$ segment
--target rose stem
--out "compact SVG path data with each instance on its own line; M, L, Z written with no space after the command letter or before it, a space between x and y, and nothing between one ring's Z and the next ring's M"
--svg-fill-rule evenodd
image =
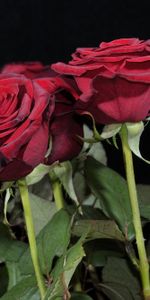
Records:
M138 253L139 257L139 268L143 287L144 300L150 300L150 289L149 270L149 266L145 247L143 234L141 221L139 208L137 195L135 179L133 162L132 153L129 147L128 142L127 132L126 125L122 126L120 137L121 135L122 146L124 158L125 167L127 180L128 187L130 200L132 211L133 219L133 223L135 231L136 240Z
M64 208L64 199L62 190L62 186L58 179L54 179L56 180L51 180L51 183L54 197L57 210L59 210L63 208Z
M18 185L21 197L24 213L25 220L26 224L27 233L29 242L31 256L34 268L35 274L41 297L43 300L46 292L46 288L44 283L44 279L41 272L39 264L38 254L35 236L32 214L30 203L29 195L28 190L25 179L21 179L19 180L18 181Z

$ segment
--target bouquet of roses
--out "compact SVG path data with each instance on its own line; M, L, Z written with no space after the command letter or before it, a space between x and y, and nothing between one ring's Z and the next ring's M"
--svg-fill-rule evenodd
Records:
M117 300L150 299L149 252L149 239L145 240L144 231L150 219L149 185L136 185L134 171L132 153L149 165L150 162L143 157L140 151L140 139L146 125L149 121L150 107L150 41L141 41L136 38L115 40L107 43L103 42L96 48L78 48L68 64L58 62L47 67L38 62L10 64L3 66L0 73L0 174L1 186L0 261L0 276L2 284L0 291L1 300L50 300L71 299L75 300L106 299ZM108 166L105 149L106 141L122 153L126 174L126 180Z

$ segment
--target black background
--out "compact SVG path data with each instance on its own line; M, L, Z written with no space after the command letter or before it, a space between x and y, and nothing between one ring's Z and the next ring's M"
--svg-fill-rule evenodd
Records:
M46 64L53 63L59 61L68 61L72 52L78 47L93 47L98 46L101 41L109 41L116 38L127 37L138 37L141 39L146 39L150 38L150 16L149 1L119 0L52 0L47 1L41 0L0 0L0 66L10 62L39 60ZM139 182L150 183L150 167L135 157L135 166L137 181ZM106 146L108 154L110 167L111 166L123 174L122 159L119 151L110 146ZM150 159L150 151L149 138L150 130L147 126L142 142L142 153Z
M109 41L116 38L127 37L138 37L141 39L148 39L150 36L150 16L149 1L121 0L45 0L0 0L0 51L1 55L0 60L1 65L7 62L25 60L40 60L46 63L54 62L60 60L67 61L76 47L94 46L98 46L101 41Z

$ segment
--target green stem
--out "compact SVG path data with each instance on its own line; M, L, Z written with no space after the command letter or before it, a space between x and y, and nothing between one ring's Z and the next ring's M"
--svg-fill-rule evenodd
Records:
M52 183L53 196L54 194L55 203L58 211L59 210L61 209L64 208L64 201L62 189L62 186L58 179L54 180L54 182L52 179L51 185Z
M29 196L28 191L28 187L27 187L25 179L22 179L18 181L18 185L21 197L24 213L24 214L26 225L27 232L29 243L31 255L32 260L34 268L35 274L41 297L43 300L46 292L46 290L43 277L40 269L38 255L36 242L34 228L33 222L31 209Z
M139 266L140 272L143 288L144 299L146 300L150 299L150 285L149 270L149 266L145 247L143 234L141 221L139 208L137 194L135 179L133 162L132 153L129 147L128 143L128 139L126 125L123 125L121 131L121 138L124 157L127 181L132 211L133 219L133 223L135 231L136 240L138 253L139 257Z

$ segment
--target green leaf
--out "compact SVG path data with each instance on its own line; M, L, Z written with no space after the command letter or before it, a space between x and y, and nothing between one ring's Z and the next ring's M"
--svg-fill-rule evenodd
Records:
M73 246L68 250L65 257L61 257L57 263L52 273L53 282L51 286L48 290L46 296L43 300L55 300L58 298L62 299L69 293L68 291L68 287L71 279L76 269L82 258L85 254L82 245L82 239L81 239Z
M35 195L39 197L48 201L52 201L53 199L53 195L50 183L50 179L48 175L45 176L37 183L29 186L29 192L30 192Z
M41 198L31 193L29 193L30 200L32 212L34 225L35 230L35 234L38 235L39 233L43 228L51 219L56 212L56 207L54 203Z
M141 292L140 281L139 283L138 276L133 268L133 271L130 267L129 262L124 259L120 258L119 258L112 257L108 258L107 263L103 270L102 275L103 283L101 284L100 285L104 293L112 300L122 300L126 299L131 300L142 300L141 295L140 297Z
M81 238L77 243L68 250L66 257L66 264L64 265L65 277L65 281L68 288L71 279L77 267L81 260L85 255L85 254L84 250L82 246L83 240L83 238Z
M73 177L72 166L69 160L64 162L59 164L55 166L54 165L53 171L55 174L58 179L59 177L59 179L63 186L66 191L70 197L71 199L75 201L78 206L79 204L74 188L73 181Z
M110 218L116 221L120 229L126 237L126 238L130 239L134 237L134 230L132 222L132 215L129 197L128 190L126 182L118 173L107 167L103 165L93 158L92 157L88 157L85 163L85 175L89 186L94 195L99 199L101 208L104 213Z
M96 208L91 205L83 205L82 208L83 213L82 216L78 214L76 214L76 220L108 220L108 219L99 208Z
M123 286L119 286L118 284L110 283L108 284L100 284L101 288L101 289L105 294L106 296L107 294L108 299L113 300L127 300L125 299L132 300L137 298L135 298L133 298L130 292L127 288ZM137 299L138 300L142 300L142 298L138 298Z
M5 264L0 264L0 297L5 293L6 293L8 285L8 271Z
M6 264L9 276L9 281L8 290L9 290L19 282L22 278L20 270L17 262L6 262Z
M75 222L75 223L72 230L72 233L77 236L82 236L82 235L85 231L87 227L88 229L87 239L97 239L101 238L116 239L122 241L124 241L125 240L123 235L114 221L110 220L79 220Z
M73 179L74 186L77 197L78 198L80 203L89 205L89 200L91 205L95 200L95 195L92 194L86 182L85 177L82 173L78 172L76 172Z
M67 248L68 244L70 240L70 218L65 210L62 209L56 213L44 228L42 229L37 237L37 246L39 255L39 259L41 267L42 273L47 274L51 269L53 258L57 256L59 257L64 254ZM29 274L34 273L33 267L31 259L29 247L27 250L22 256L19 263L20 265L20 269L23 270L23 274Z
M94 239L96 240L89 241L84 244L84 248L86 255L86 260L88 264L88 265L92 265L95 267L102 267L106 264L108 257L124 257L126 254L124 244L116 240L104 239Z
M0 262L5 262L9 261L10 262L17 262L21 256L25 251L27 247L28 246L24 243L19 241L14 240L10 235L8 228L8 227L3 224L0 224Z
M2 224L0 226L0 262L5 262L7 267L9 279L8 282L8 289L10 289L19 282L22 278L21 274L21 270L19 268L18 262L20 258L27 248L27 246L25 243L18 241L15 240L11 237L7 226L6 226Z
M138 198L139 200L140 213L142 217L147 219L150 220L150 185L148 185L138 184L137 187Z
M37 286L36 285L36 281L34 277L34 276L30 277L29 277L22 280L16 285L11 289L4 295L1 298L1 300L40 300L40 297Z

